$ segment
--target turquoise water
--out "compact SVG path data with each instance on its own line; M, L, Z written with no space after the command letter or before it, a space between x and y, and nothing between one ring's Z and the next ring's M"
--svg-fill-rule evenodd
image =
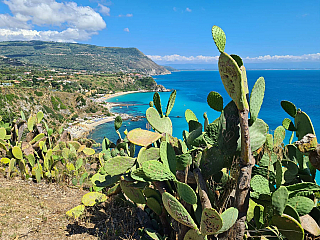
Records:
M256 80L261 76L265 77L266 84L266 88L264 100L259 116L268 124L271 131L281 124L283 119L291 117L281 108L280 101L285 100L293 102L296 106L309 115L315 128L316 133L320 134L320 98L319 94L320 84L320 70L247 70L249 90L251 90ZM197 116L200 122L204 122L203 113L206 111L210 122L214 121L220 114L212 109L206 103L207 94L211 91L219 92L223 97L225 106L231 99L227 94L221 81L218 71L182 71L180 72L175 72L169 75L154 76L157 83L163 85L167 88L177 90L177 95L174 107L170 115L173 125L173 135L182 139L182 131L188 128L187 124L184 118L184 113L186 109L191 109ZM139 115L144 115L149 103L153 97L153 93L136 93L120 96L109 100L112 102L121 102L135 104L135 106L113 108L113 112L126 113L136 116ZM101 143L104 136L108 136L111 140L115 141L117 137L113 127L113 123L107 123L97 127L90 137ZM119 130L130 130L137 127L146 128L146 119L136 122L124 121L124 126ZM166 92L160 94L164 112L170 93ZM286 140L290 139L290 133L287 132ZM320 182L320 174L318 174L318 182Z

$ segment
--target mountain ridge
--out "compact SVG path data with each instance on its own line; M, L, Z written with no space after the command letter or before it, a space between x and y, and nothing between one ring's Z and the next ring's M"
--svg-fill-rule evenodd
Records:
M32 64L49 67L58 68L72 69L107 72L137 72L150 75L169 74L170 72L162 66L158 65L136 48L106 47L87 44L75 43L34 41L8 41L0 42L0 55L5 56L9 58L16 59L22 62Z

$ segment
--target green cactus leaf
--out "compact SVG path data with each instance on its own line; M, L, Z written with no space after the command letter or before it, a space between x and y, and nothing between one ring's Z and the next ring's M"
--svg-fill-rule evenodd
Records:
M2 149L6 151L7 153L8 150L6 146L3 142L0 141L0 149Z
M238 213L239 213L238 209L234 208L235 207L231 207L227 209L221 214L222 222L223 223L221 229L215 233L218 234L219 234L224 232L228 230L233 226L236 221L238 217Z
M102 151L106 151L109 147L110 149L111 144L110 140L107 138L105 136L102 142Z
M41 134L38 134L35 138L30 141L30 144L33 144L39 141L46 136L45 135L44 133L39 133Z
M84 205L85 206L94 206L95 204L105 202L107 200L107 196L104 194L97 192L90 192L86 194L82 197L82 202Z
M299 215L302 216L308 214L312 210L314 206L314 202L310 199L306 197L298 196L294 197L293 197L288 200L288 205L290 205L294 208L295 208Z
M277 160L277 155L274 153L270 153L271 156L270 157L268 152L265 152L263 156L262 157L259 162L259 166L269 167L273 166L273 165Z
M168 117L174 105L176 96L176 90L174 90L171 94L169 98L166 111L165 116Z
M37 119L37 123L40 123L44 116L43 112L41 111L39 111L36 115Z
M134 170L130 173L131 178L137 181L142 182L151 181L151 179L146 176L142 168L138 168Z
M261 108L263 102L265 90L265 81L263 77L260 77L256 82L252 90L250 98L250 105L249 103L250 109L250 119L252 122L256 121L257 118Z
M121 129L120 128L122 125L122 120L121 116L117 116L115 119L114 124L115 130Z
M5 139L6 135L6 129L2 127L0 129L0 139Z
M159 240L163 240L159 233L158 233L154 230L146 228L143 229L146 234L147 234L149 238L146 239ZM145 237L140 238L143 239L145 239Z
M177 162L175 153L174 149L171 145L170 143L163 141L160 145L160 155L162 163L174 174L176 173L176 168Z
M299 183L287 186L287 188L290 194L294 192L303 191L303 190L305 191L309 190L310 191L320 191L320 186L315 183L309 182L302 182L304 183Z
M299 215L296 210L296 209L291 206L287 204L285 208L283 213L292 217L300 223L301 223L301 221Z
M150 160L150 161L145 162L142 164L142 168L146 176L154 181L158 181L173 180L175 179L175 175L161 163L158 161L154 160Z
M280 217L282 215L286 206L288 199L289 194L287 188L284 186L280 186L274 193L273 191L272 198L272 204L274 208L276 215L277 213Z
M291 131L295 131L297 130L294 125L292 121L288 118L285 118L282 123L282 126L287 130Z
M122 190L129 199L136 203L141 204L145 204L146 202L146 200L141 190L142 189L140 189L133 187L130 186L131 183L126 181L121 180L120 183L121 188Z
M128 157L124 156L119 156L112 158L107 161L104 166L104 170L110 175L112 176L119 175L124 173L133 166L135 162L135 158Z
M185 235L184 240L207 240L206 236L201 234L198 230L192 229L190 229Z
M34 169L36 179L38 183L41 181L42 173L42 167L38 162L33 169Z
M1 158L0 162L4 164L10 164L10 159L8 158Z
M266 139L266 145L269 151L272 151L273 149L273 135L271 134L267 134Z
M284 110L292 117L295 118L295 117L297 113L297 109L295 105L291 102L283 100L282 102L281 100L281 105Z
M268 128L267 124L262 120L260 119L256 119L256 121L249 127L249 131L251 148L252 152L256 151L263 146L263 145L266 141L266 139ZM242 141L238 141L239 143Z
M282 165L280 161L278 159L275 164L276 170L276 187L279 188L282 182L284 169L283 170Z
M302 227L298 221L297 221L292 217L285 214L281 215L283 216L274 215L272 218L272 222L278 229L287 239L294 240L303 240L304 238L304 231Z
M83 214L85 210L85 206L83 205L79 205L66 212L66 215L69 217L77 219L78 218Z
M168 192L164 192L162 195L162 201L164 206L167 211L171 216L173 218L180 223L185 225L193 229L197 229L197 226L188 212L180 202L173 196L169 193Z
M205 129L204 138L207 143L214 146L218 146L218 143L219 137L221 130L221 125L219 117L218 119L208 125Z
M188 109L185 111L185 118L188 123L192 120L198 122L198 120L196 116L193 112L192 110Z
M204 149L200 163L200 167L202 171L202 174L205 179L207 179L211 176L217 173L224 167L225 163L225 157L217 147L210 147L212 148L208 148Z
M144 147L142 147L139 152L137 159L138 162L140 166L141 166L143 162L151 160L158 160L160 157L160 149L158 148L152 147L147 149Z
M246 219L249 223L254 217L254 209L257 204L258 203L254 202L250 197L249 202L249 207L247 213L247 217Z
M30 154L26 156L26 157L32 168L34 167L35 163L35 158L33 154Z
M160 139L162 136L162 135L158 133L140 129L132 129L127 135L128 140L134 144L140 146L148 146L153 143Z
M207 116L207 115L206 111L203 115L204 119L205 119L204 124L204 129L206 129L209 124L209 120Z
M212 28L212 36L215 43L220 53L224 52L226 41L226 36L223 30L219 27L215 25Z
M275 182L276 176L273 171L271 171L264 167L260 167L254 166L252 170L252 176L256 175L260 175L264 177L268 180L270 184L274 184Z
M268 179L267 179L260 175L256 175L252 177L251 182L250 184L252 189L256 192L260 194L269 194L271 192L270 189L269 183Z
M84 150L83 148L83 153L88 156L90 156L94 154L95 154L95 150L91 148L85 148Z
M152 210L158 215L161 215L162 211L161 205L160 204L155 198L151 197L150 197L148 198L147 199L147 206Z
M223 99L221 95L217 92L212 91L208 94L207 98L207 102L210 107L215 110L221 112L223 109Z
M315 135L315 132L311 121L309 117L305 112L299 111L298 111L295 117L295 125L297 130L296 131L296 135L299 141L300 140L307 134L310 133Z
M237 62L239 68L241 68L243 66L243 62L240 56L233 54L229 55Z
M191 165L192 161L192 156L188 153L184 153L186 154L177 155L176 158L177 161L176 170L183 171L187 166Z
M219 214L215 209L211 208L205 208L202 213L202 215L200 225L200 230L203 235L208 235L217 233L222 227L222 219Z
M180 197L187 203L191 205L196 204L197 202L197 196L193 189L187 184L180 182L176 182L177 187L177 191Z
M69 146L71 146L77 151L80 149L81 145L78 141L69 141L67 142Z
M242 73L236 61L226 53L222 52L220 55L218 63L220 76L224 85L225 88L229 95L235 103L236 105L239 110L248 109L249 111L249 107L246 96L246 92L244 88L244 83L242 77Z
M316 237L320 236L320 228L316 221L309 215L305 215L300 218L301 220L301 226L307 231Z
M162 109L160 96L158 92L155 92L153 97L153 101L154 105L161 117L163 117L163 114Z
M17 159L21 159L19 160L23 159L23 156L21 148L17 146L15 146L12 148L12 152L13 156Z
M37 119L36 115L30 115L27 122L27 127L30 132L32 132L37 120Z
M170 119L170 118L163 116L165 117L160 117L156 109L149 107L146 112L146 117L151 126L157 131L161 133L167 133L171 135L172 135L172 123Z
M249 91L248 87L248 83L247 79L246 70L244 66L242 65L240 68L242 81L243 87L244 92L247 98L248 98Z
M261 205L257 204L254 209L254 219L257 229L261 229L263 227L264 221L264 207Z
M158 190L148 187L146 187L143 191L144 195L148 198L152 197L152 198L156 199L160 204L162 200L162 198L160 192Z
M120 180L120 176L118 175L113 176L107 175L103 175L99 173L97 173L93 175L91 179L92 184L96 185L98 187L107 187L111 186Z
M275 129L274 134L274 146L278 147L283 141L285 138L285 128L283 126L279 126Z

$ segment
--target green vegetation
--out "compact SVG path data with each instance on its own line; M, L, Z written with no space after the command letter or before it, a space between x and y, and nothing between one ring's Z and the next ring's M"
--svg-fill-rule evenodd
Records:
M30 63L35 65L59 68L107 72L112 73L121 71L128 72L137 72L147 74L155 74L170 73L165 68L156 64L137 49L135 48L127 48L101 47L87 44L48 42L35 41L14 41L10 42L0 42L0 55L15 59L14 61L15 65L22 65L22 62ZM9 60L4 59L3 62L7 62Z

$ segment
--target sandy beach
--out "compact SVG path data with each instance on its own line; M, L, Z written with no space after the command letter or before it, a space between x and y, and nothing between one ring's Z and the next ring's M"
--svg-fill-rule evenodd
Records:
M113 116L107 116L95 118L81 122L76 122L67 128L68 132L70 133L73 138L79 138L87 134L93 130L97 126L105 123L114 121L115 117L119 115L112 112ZM98 103L103 103L103 101L110 112L111 112L112 107L118 106L120 104L116 103L111 103L106 101L111 98L128 94L146 92L150 92L146 90L141 90L139 91L118 92L111 94L107 94L99 98L93 100ZM131 117L130 116L125 114L120 115L123 119L127 119Z

